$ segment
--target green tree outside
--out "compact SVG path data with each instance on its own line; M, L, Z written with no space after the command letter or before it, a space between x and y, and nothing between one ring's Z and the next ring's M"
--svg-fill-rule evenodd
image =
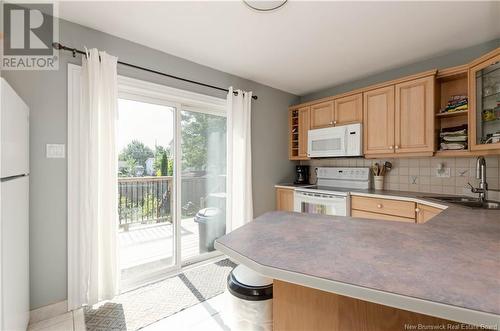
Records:
M207 157L209 150L209 137L211 133L216 133L226 132L226 118L202 113L182 111L181 116L181 124L182 128L181 132L182 144L182 169L185 170L197 170L195 171L207 170Z
M214 133L225 134L226 130L226 118L219 116L194 112L182 111L181 117L182 170L201 171L208 170L207 166L216 166L220 172L225 172L225 158L216 164L208 165L207 159L211 149L225 148L225 144L214 146L212 141L210 146L209 137ZM130 176L135 176L135 170L139 165L146 169L146 160L153 157L156 158L153 165L156 176L173 176L173 156L169 147L156 146L154 151L143 143L137 140L133 140L119 153L119 161L127 161L127 168L123 175ZM225 155L225 152L220 154Z
M154 157L154 154L151 148L150 148L143 143L137 140L132 140L120 153L118 157L120 161L125 161L130 162L135 161L135 166L141 166L146 168L146 160L149 158Z

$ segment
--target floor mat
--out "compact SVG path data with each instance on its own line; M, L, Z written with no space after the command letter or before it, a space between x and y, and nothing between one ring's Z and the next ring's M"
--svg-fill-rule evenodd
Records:
M95 309L89 308L84 309L86 327L88 331L132 331L137 330L224 292L228 274L237 265L228 259L220 261L196 268L190 270L171 278L134 290L120 295L111 301L104 304Z

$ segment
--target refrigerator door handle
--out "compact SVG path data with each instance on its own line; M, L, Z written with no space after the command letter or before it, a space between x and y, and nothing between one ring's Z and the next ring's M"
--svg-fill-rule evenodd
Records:
M26 174L18 174L20 175L16 175L5 177L0 179L0 182L5 182L17 179L18 178L24 177L28 175Z

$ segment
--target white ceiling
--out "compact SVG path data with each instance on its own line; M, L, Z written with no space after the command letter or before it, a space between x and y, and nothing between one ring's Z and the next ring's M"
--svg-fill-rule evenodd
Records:
M241 1L221 2L173 2L116 1L112 2L60 2L59 12L62 18L214 68L295 94L302 95L379 72L500 37L500 2L335 2L291 1L279 10L271 13L257 13L247 8Z

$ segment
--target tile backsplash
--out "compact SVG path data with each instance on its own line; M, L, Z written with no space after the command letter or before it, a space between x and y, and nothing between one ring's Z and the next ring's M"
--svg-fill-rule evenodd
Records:
M311 183L316 182L314 168L321 166L339 166L368 167L377 162L382 165L385 161L391 162L393 166L392 170L385 175L384 182L384 189L391 190L411 191L429 193L454 194L476 196L478 195L471 192L466 183L470 182L475 187L479 186L476 177L476 157L464 158L444 158L428 157L426 158L368 159L358 158L342 158L314 159L300 162L300 164L311 166L310 175ZM498 190L500 187L500 156L485 157L487 181L489 189L494 189ZM450 168L450 177L446 178L437 177L437 171L439 163L445 168ZM500 192L488 191L488 198L492 200L500 200Z

